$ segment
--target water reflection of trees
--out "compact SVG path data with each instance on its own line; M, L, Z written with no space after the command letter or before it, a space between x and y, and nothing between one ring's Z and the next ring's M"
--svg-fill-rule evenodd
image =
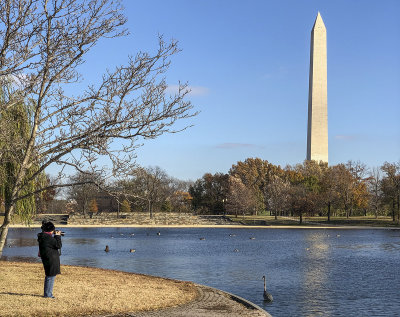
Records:
M38 246L38 243L36 239L28 238L17 238L15 239L7 239L7 245L11 247L27 247Z
M79 245L93 245L97 244L98 240L93 238L69 238L67 242L68 244Z
M2 256L1 255L0 260L4 261L17 262L29 262L34 263L41 262L40 258L38 257L32 257L14 256Z

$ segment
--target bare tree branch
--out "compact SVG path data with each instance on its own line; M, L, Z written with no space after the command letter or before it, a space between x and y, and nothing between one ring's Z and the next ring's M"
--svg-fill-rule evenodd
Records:
M124 27L125 21L120 0L51 0L47 1L33 0L3 0L0 4L0 109L2 124L0 138L0 161L13 160L18 168L12 177L13 183L0 238L0 251L4 245L5 236L16 202L46 190L73 185L62 179L62 172L54 184L43 184L27 193L28 185L40 177L50 166L57 165L62 170L66 167L72 167L77 171L99 171L102 175L106 172L115 177L123 175L134 166L135 151L143 140L155 138L165 133L175 133L186 128L174 129L176 121L193 117L192 106L186 99L189 90L187 84L181 84L178 92L171 96L165 94L167 86L165 76L170 64L170 57L179 52L176 41L167 42L159 35L159 46L155 53L140 52L130 57L126 65L119 65L113 70L106 70L98 82L75 94L66 93L66 85L81 82L80 66L85 62L86 55L101 39L118 37L129 34ZM17 138L7 130L7 112L25 103L28 132L26 138ZM107 156L111 166L97 166L99 159Z

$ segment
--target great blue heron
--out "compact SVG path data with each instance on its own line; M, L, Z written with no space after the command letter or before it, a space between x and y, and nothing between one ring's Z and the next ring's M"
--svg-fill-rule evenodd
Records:
M265 276L263 276L264 284L264 294L263 292L264 301L268 302L272 302L273 300L273 296L269 293L267 292L266 287L266 280Z

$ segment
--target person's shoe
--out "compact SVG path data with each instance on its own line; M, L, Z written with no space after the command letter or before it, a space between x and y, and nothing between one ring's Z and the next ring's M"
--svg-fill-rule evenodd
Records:
M53 296L44 296L44 298L50 298L55 299L55 297Z

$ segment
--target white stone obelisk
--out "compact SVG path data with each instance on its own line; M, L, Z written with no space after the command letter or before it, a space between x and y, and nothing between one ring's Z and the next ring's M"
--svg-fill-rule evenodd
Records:
M311 34L310 66L309 81L308 117L307 150L307 160L311 160L328 162L328 127L327 104L327 56L326 29L320 13L318 12Z

